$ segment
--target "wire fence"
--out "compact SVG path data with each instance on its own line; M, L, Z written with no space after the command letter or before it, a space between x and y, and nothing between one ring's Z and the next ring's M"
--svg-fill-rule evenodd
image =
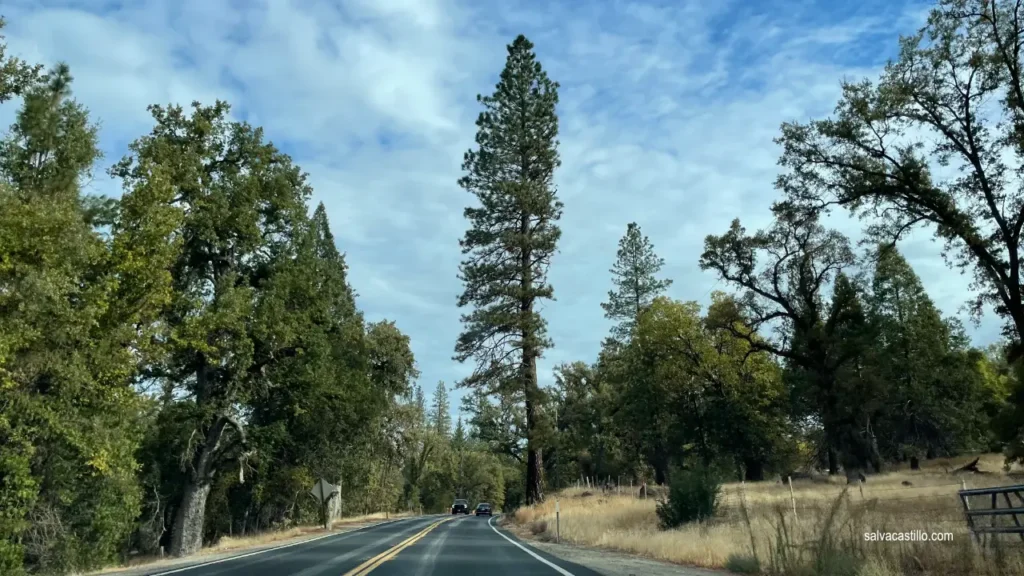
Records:
M842 508L851 513L866 513L872 515L905 517L909 514L944 521L956 521L963 518L963 508L958 495L959 490L966 488L966 480L958 479L957 481L939 482L873 486L869 482L844 485L826 482L802 483L795 486L787 481L767 486L763 484L748 487L732 485L727 487L720 500L718 514L725 518L742 516L744 505L748 514L792 514L806 518L823 517L843 497Z

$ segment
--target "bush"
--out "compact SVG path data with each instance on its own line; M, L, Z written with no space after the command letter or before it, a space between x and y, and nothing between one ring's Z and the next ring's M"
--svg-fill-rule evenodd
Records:
M717 509L721 492L721 483L717 474L705 468L698 468L686 470L678 470L671 474L668 498L657 505L657 513L662 529L670 529L688 522L699 521L713 517Z

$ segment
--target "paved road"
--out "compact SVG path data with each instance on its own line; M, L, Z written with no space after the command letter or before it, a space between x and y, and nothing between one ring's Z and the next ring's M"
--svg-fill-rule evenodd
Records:
M427 516L396 521L362 530L335 535L300 544L184 568L148 572L150 576L342 576L446 576L600 576L589 569L559 560L521 544L506 532L496 529L487 517L463 516Z

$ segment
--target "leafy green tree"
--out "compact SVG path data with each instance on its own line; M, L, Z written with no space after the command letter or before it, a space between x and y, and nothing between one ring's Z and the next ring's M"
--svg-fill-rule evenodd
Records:
M360 313L356 310L353 291L348 284L344 259L335 246L324 207L319 205L305 230L296 239L293 257L279 260L265 285L266 293L253 315L268 336L286 326L301 354L287 356L268 368L269 384L252 402L252 413L249 419L253 447L260 455L259 472L255 475L252 490L243 490L246 509L274 510L274 521L284 521L294 508L294 494L303 493L320 477L344 486L346 456L370 438L371 427L392 404L392 397L405 388L372 380L369 343ZM400 373L409 360L398 357L396 366ZM312 506L301 512L315 516L321 512ZM207 539L215 537L207 530Z
M744 291L739 300L745 329L737 329L733 322L721 327L748 341L752 350L768 352L785 361L804 385L796 387L799 403L817 418L824 431L830 473L838 473L840 452L852 452L852 447L844 445L850 423L841 417L842 389L838 373L862 354L863 331L858 332L863 316L854 288L840 273L854 264L855 259L847 238L835 231L826 230L819 222L816 214L803 212L786 203L773 205L774 223L767 229L749 236L736 219L727 233L721 236L708 236L700 263L702 269L713 270L723 279ZM824 304L823 293L833 279L835 284L831 306Z
M393 321L383 320L369 325L366 334L368 341L370 365L370 377L378 389L386 393L386 397L391 398L395 396L408 397L412 392L412 384L419 374L408 336L401 332Z
M472 436L485 444L492 453L508 457L520 464L525 464L523 441L525 424L525 415L521 404L515 397L499 396L496 402L492 402L482 390L476 390L463 398L463 410L470 415L469 423Z
M13 126L0 145L0 570L6 574L23 571L23 563L35 572L58 573L96 568L116 558L131 531L140 502L135 480L134 450L140 436L137 398L131 387L150 321L143 294L160 287L139 287L112 256L112 247L92 226L80 188L98 157L96 130L84 108L70 97L71 76L67 65L60 64L33 85L31 68L6 60L2 70L15 75L0 80L5 96L20 93L24 99ZM120 295L139 294L140 302L122 301Z
M537 359L550 344L544 320L537 309L538 301L553 298L553 289L547 282L547 271L561 233L556 224L563 211L553 183L554 170L560 163L557 148L557 83L551 81L538 62L531 42L520 34L508 47L507 61L494 95L477 97L485 109L478 118L477 149L466 152L463 168L466 174L458 184L476 197L480 205L466 208L465 215L471 224L460 244L467 257L460 266L460 278L466 287L457 304L474 308L462 318L465 327L456 344L456 360L463 362L473 357L477 364L473 374L459 385L479 388L507 397L516 396L524 403L526 419L527 463L527 502L543 500L543 447L534 436L540 421L538 407L544 402L537 381Z
M282 325L252 321L279 260L293 257L296 241L306 221L305 202L310 193L303 174L285 156L263 140L262 130L227 120L228 105L220 101L210 107L194 103L191 116L179 107L149 107L156 123L151 134L132 143L129 154L112 169L112 174L123 180L126 198L156 187L172 190L174 195L152 196L153 210L176 211L181 223L172 236L182 239L179 254L169 267L175 292L161 319L166 328L167 356L153 370L153 375L173 384L185 398L191 430L181 460L188 473L175 513L170 550L175 556L196 553L202 544L205 505L218 470L236 459L243 461L249 454L243 411L270 382L268 374L278 361L297 354L301 346L290 322Z
M779 140L785 149L780 163L789 170L779 179L779 187L797 201L813 206L838 204L876 220L868 230L882 241L893 242L916 225L933 225L937 236L944 241L948 262L964 270L973 269L978 292L973 310L979 314L984 303L991 304L1006 321L1006 331L1018 344L1024 335L1024 295L1021 284L1020 236L1024 223L1024 189L1010 159L1024 155L1024 81L1021 77L1021 50L1014 48L1024 17L1015 2L1007 0L939 0L922 31L901 40L899 57L888 64L878 81L846 82L834 117L805 124L784 124ZM933 178L931 165L958 165L963 175L955 178ZM997 114L979 113L990 104L999 108Z
M626 385L628 404L621 410L628 420L623 424L640 430L641 449L655 473L655 482L665 482L671 466L725 466L750 480L763 479L766 470L783 466L780 457L786 454L787 398L779 368L767 352L753 350L748 340L736 337L725 325L740 333L750 332L736 315L734 302L717 293L707 317L702 317L698 303L673 301L663 297L657 297L641 316L633 339L626 349L629 371L634 377Z
M696 337L682 342L694 365L695 371L707 384L706 396L710 399L713 437L719 453L732 458L739 469L739 477L749 481L764 480L767 471L785 472L795 464L796 447L792 432L793 428L788 409L789 391L783 379L781 368L770 354L752 349L748 339L735 337L732 331L749 331L739 321L734 300L720 291L715 293ZM729 330L721 328L727 322L732 324Z
M617 477L626 470L623 462L622 445L614 419L619 398L611 380L601 371L600 366L576 362L555 367L555 382L557 397L557 416L559 475L563 480L571 480L581 475L600 478Z
M612 328L612 336L620 341L627 340L635 327L636 321L643 309L650 305L654 298L662 294L672 283L672 279L658 279L656 275L664 264L664 259L657 256L648 237L643 235L637 223L630 223L624 236L620 239L617 258L610 271L615 289L608 292L608 301L601 304L607 318L618 323Z

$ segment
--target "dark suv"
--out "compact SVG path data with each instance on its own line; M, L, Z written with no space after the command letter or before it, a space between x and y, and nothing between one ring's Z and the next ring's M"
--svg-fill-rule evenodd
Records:
M476 507L475 514L477 516L484 515L491 516L492 514L491 508L490 504L486 503L481 503Z
M454 503L451 508L451 514L468 514L468 504L467 500L461 499L457 499Z

